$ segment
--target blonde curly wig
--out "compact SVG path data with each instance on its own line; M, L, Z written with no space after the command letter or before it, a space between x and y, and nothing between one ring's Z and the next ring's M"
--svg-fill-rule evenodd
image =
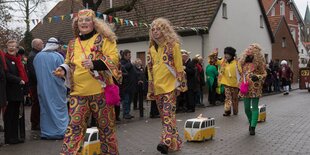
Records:
M94 17L96 16L91 16L93 20L94 26L94 28L96 31L98 33L109 39L112 42L116 40L117 38L115 34L112 30L112 28L105 22L101 19ZM78 22L79 16L76 16L73 20L72 25L73 33L75 37L78 37L80 32L78 28ZM85 10L81 10L78 12L87 11L92 12L93 15L94 13L93 11L88 9L83 9Z
M241 65L242 67L245 63L245 60L246 56L251 55L253 55L253 63L256 65L254 66L261 67L265 67L265 65L264 65L266 61L265 62L265 58L262 52L261 53L262 49L259 44L255 43L254 43L250 45L248 49L247 49L241 54L241 58L240 58L239 62ZM253 50L249 50L250 47Z
M151 27L149 31L150 43L152 45L154 45L155 41L155 40L152 35L152 28L156 28L158 27L160 28L165 41L167 41L167 43L172 43L170 44L176 43L180 43L180 38L173 28L170 21L164 18L161 17L156 19L151 23Z

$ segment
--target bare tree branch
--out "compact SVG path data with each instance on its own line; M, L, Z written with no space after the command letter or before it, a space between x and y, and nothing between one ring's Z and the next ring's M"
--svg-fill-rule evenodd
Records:
M92 9L93 11L97 11L99 6L101 5L102 1L103 0L97 0L95 4L94 0L83 0L83 6L89 8L87 9Z
M135 4L138 0L132 0L131 2L126 4L122 6L119 6L110 8L103 12L105 14L109 14L121 11L124 11L129 12L134 8Z

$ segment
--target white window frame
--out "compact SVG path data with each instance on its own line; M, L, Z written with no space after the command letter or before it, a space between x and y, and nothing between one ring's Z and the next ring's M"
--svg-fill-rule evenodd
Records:
M290 11L290 20L293 21L294 19L294 15L293 11Z
M271 11L271 16L275 16L275 8L273 7Z
M295 42L296 38L295 40L296 36L296 29L294 28L290 28L291 34Z
M286 38L284 36L282 39L282 48L286 48Z
M285 15L285 2L281 1L280 2L280 15L286 16Z

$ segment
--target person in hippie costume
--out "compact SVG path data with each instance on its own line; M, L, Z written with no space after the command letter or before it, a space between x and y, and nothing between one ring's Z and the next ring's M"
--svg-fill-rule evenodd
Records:
M177 129L176 122L176 99L178 94L187 90L186 78L182 62L182 58L180 48L180 44L179 37L176 33L168 20L163 18L157 18L152 22L151 27L149 33L150 38L150 42L149 49L147 57L148 79L149 79L148 88L148 99L155 100L162 120L162 131L161 138L160 142L157 147L157 150L163 154L168 154L168 151L175 151L180 150L182 142Z
M118 90L114 90L111 96L111 87L117 87L114 82L120 82L121 76L119 69L119 58L116 43L116 36L109 26L102 20L96 17L94 11L87 9L79 11L76 17L74 18L72 26L74 33L75 39L69 42L65 63L56 69L53 73L57 76L66 78L66 83L70 89L70 97L69 112L70 120L64 138L64 140L60 154L71 155L81 154L82 146L83 148L84 137L87 127L87 119L91 116L96 119L97 127L99 131L99 137L101 145L101 154L119 155L116 136L114 104L119 104L119 94ZM116 101L110 101L111 97L118 100Z
M266 62L263 53L262 54L260 45L256 44L251 44L242 54L240 60L239 58L239 63L241 70L239 70L240 72L240 92L239 94L242 99L243 97L245 113L248 119L250 125L249 126L250 135L255 135L255 130L257 123L259 113L258 109L259 99L262 95L262 89L264 81L267 75L265 67ZM247 87L248 88L243 88L243 87Z

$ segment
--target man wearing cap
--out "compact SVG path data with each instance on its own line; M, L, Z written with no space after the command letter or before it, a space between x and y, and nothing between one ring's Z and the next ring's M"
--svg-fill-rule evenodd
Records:
M239 74L237 64L238 66L238 63L236 59L236 50L232 47L226 47L224 50L224 59L220 60L217 60L217 65L220 65L220 69L218 79L219 83L224 85L225 91L225 92L224 112L223 116L230 116L231 112L231 106L233 109L233 114L236 115L238 114L238 98L239 88L238 83L239 77L238 79ZM217 49L213 54L217 57L218 53Z
M67 95L67 90L64 83L64 80L53 75L53 71L59 66L64 63L64 59L62 55L58 51L60 50L60 46L58 40L52 37L48 40L45 48L39 53L35 56L33 63L37 79L38 88L37 86L40 108L40 115L41 137L43 139L61 139L63 138L69 121L67 104L66 93Z

